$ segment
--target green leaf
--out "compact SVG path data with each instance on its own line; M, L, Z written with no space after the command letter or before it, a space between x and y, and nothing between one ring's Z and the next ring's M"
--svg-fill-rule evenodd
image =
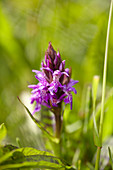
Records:
M96 146L101 147L102 147L102 143L98 133L96 131L94 126L94 142Z
M7 130L3 122L0 126L0 142L5 138L7 134Z
M79 120L74 123L70 124L66 126L66 132L69 133L73 133L80 129L82 126L82 122Z
M92 90L92 92L93 96L92 94L93 98L93 117L94 131L94 142L96 146L101 147L102 146L101 141L100 139L98 130L96 120L95 110L96 104L96 100L97 92L99 81L99 76L94 76L93 81L93 83L92 87L93 85Z
M18 99L20 102L24 107L31 118L36 124L46 135L52 142L59 143L59 139L54 137L55 136L53 136L45 129L45 125L40 121L33 117L30 111L29 110L22 102L19 98L18 96Z
M56 169L74 169L69 165L65 162L66 161L60 159L56 157L52 154L48 152L44 151L42 151L32 148L27 147L23 148L15 149L7 153L3 156L0 159L0 168L1 170L4 169L11 168L9 169L16 168L26 168L35 167L39 168Z
M99 76L97 75L96 74L93 78L92 88L93 98L93 102L96 102L97 91L99 82Z
M1 170L5 169L20 168L30 168L34 167L41 168L56 169L60 169L63 167L53 163L48 163L44 161L39 161L41 162L36 163L38 162L25 162L16 164L12 164L4 165L0 167L1 169Z
M112 169L113 170L113 161L111 153L111 150L109 146L108 148L109 154L110 162Z
M96 121L95 116L95 112L93 110L93 116L94 130L94 141L95 145L101 147L102 146L101 141L99 137L99 135Z
M104 108L106 109L109 105L109 104L113 102L113 87L109 92L106 98ZM96 119L98 119L100 115L101 109L101 101L97 106L95 113ZM90 125L92 128L93 120L94 119L91 119L90 121Z
M84 108L85 112L85 117L83 130L84 134L85 132L86 134L89 127L89 126L90 112L92 104L92 91L91 86L90 84L87 88L86 94L85 97L86 95L85 100L85 110Z
M23 147L21 146L20 137L19 139L17 136L16 141L18 147Z
M0 158L0 164L7 160L12 156L15 151L16 148L17 150L17 147L12 145L5 145L5 146L0 148L1 155Z
M94 170L95 169L91 163L89 162L87 162L87 165L90 170Z

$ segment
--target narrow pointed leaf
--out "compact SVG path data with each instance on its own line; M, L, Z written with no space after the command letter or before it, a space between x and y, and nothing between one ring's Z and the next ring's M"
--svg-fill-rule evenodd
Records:
M20 102L24 107L31 118L36 124L46 135L52 142L59 143L59 139L54 137L55 136L53 136L45 129L45 125L41 122L35 118L33 116L29 110L22 102L19 98L18 96L18 99Z
M93 95L93 102L96 102L97 91L99 83L99 75L98 77L97 75L93 77L92 91Z
M5 138L7 134L7 130L3 122L0 126L0 142Z
M95 110L96 104L96 100L97 92L99 81L99 76L94 76L93 81L93 86L92 84L93 88L92 86L93 101L93 117L94 131L94 142L96 146L101 147L102 146L101 141L100 139L98 130L96 120Z
M94 170L95 169L91 163L89 162L87 162L87 165L90 170Z
M91 99L92 95L90 94L92 94L92 90L90 84L87 88L86 96L85 101L86 99L85 106L85 115L84 128L83 129L84 133L87 133L88 128L89 124L90 110L91 110L92 100Z
M109 159L112 169L113 170L113 161L111 153L111 150L109 146L108 149L109 153L109 157L110 161Z
M109 92L106 98L104 106L105 110L106 110L106 109L109 105L112 101L113 103L113 87ZM101 111L101 103L99 103L96 108L95 112L95 116L97 120L98 119ZM92 128L93 123L93 119L90 119L90 125Z
M94 126L94 140L95 146L102 147L102 143L98 133L97 133L95 129L96 129Z

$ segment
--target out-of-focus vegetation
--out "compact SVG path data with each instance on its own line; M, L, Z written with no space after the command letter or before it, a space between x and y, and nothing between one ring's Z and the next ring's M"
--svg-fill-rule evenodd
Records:
M94 75L100 75L100 83L97 98L97 120L99 120L99 103L101 99L101 90L105 43L109 7L110 1L106 0L105 1L99 0L46 0L48 1L40 0L9 0L1 0L0 3L0 124L4 122L7 128L8 134L5 143L11 143L16 144L16 137L19 137L22 146L30 146L43 150L47 149L45 146L44 141L41 135L41 132L25 112L23 108L17 100L17 96L19 96L27 107L32 110L30 103L30 89L27 88L28 84L36 83L32 69L36 69L39 70L41 61L44 57L45 51L48 46L48 42L51 41L55 49L60 51L62 58L66 60L66 67L72 67L72 78L80 81L76 86L78 94L74 96L73 105L73 110L70 112L70 106L66 106L64 116L64 123L67 129L63 129L65 133L62 134L63 144L63 157L70 163L76 164L80 158L84 166L88 160L90 162L95 159L94 155L96 151L93 140L93 130L91 114L92 114L92 110L89 111L90 115L90 120L88 120L89 131L85 133L84 128L87 109L86 108L86 98L87 90L92 81ZM107 83L106 102L103 141L110 146L112 142L113 126L113 106L112 101L113 89L110 88L113 86L113 78L112 74L113 64L113 22L111 22L110 40L109 44L108 63ZM106 147L102 152L102 157L105 157ZM40 113L36 114L40 117ZM105 162L104 160L103 167Z

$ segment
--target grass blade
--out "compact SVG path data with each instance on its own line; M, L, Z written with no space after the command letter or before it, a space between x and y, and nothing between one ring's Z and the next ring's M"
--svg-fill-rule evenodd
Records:
M113 170L113 161L111 153L111 150L109 146L108 148L109 154L110 162L112 169Z

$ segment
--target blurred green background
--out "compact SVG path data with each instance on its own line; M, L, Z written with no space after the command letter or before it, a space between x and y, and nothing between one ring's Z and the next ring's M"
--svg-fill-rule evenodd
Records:
M32 146L42 150L45 149L44 143L41 137L41 132L29 118L29 117L17 99L18 95L27 107L32 110L32 106L30 104L30 89L27 88L28 84L37 83L31 69L35 69L39 70L41 62L44 57L45 52L48 46L48 42L51 41L54 48L60 51L62 59L66 59L66 67L72 67L72 78L80 81L76 86L78 94L74 96L73 105L73 109L71 112L69 106L66 106L65 112L67 121L67 126L79 120L83 123L84 115L84 109L81 113L83 91L86 90L87 84L91 83L94 75L100 75L100 84L98 94L98 100L100 100L101 92L102 76L104 56L106 33L109 9L110 1L108 0L42 0L1 0L0 3L0 123L4 122L8 130L8 135L5 142L16 144L16 137L19 137L23 146ZM111 22L110 40L109 45L108 62L107 85L108 92L113 85L113 44L113 22ZM112 135L113 131L113 122L112 117L113 109L112 100L106 112L104 127L104 139L107 139L109 135ZM76 145L74 146L74 140L71 144L68 140L66 146L72 149L72 154L69 152L70 160L75 151L79 152ZM74 139L75 139L82 134L77 132L72 133ZM80 146L81 150L85 143L85 139ZM72 135L68 135L69 139L71 139ZM77 125L78 129L82 125ZM92 159L92 154L90 158L88 160ZM36 113L40 116L40 113ZM94 143L91 144L93 147Z

